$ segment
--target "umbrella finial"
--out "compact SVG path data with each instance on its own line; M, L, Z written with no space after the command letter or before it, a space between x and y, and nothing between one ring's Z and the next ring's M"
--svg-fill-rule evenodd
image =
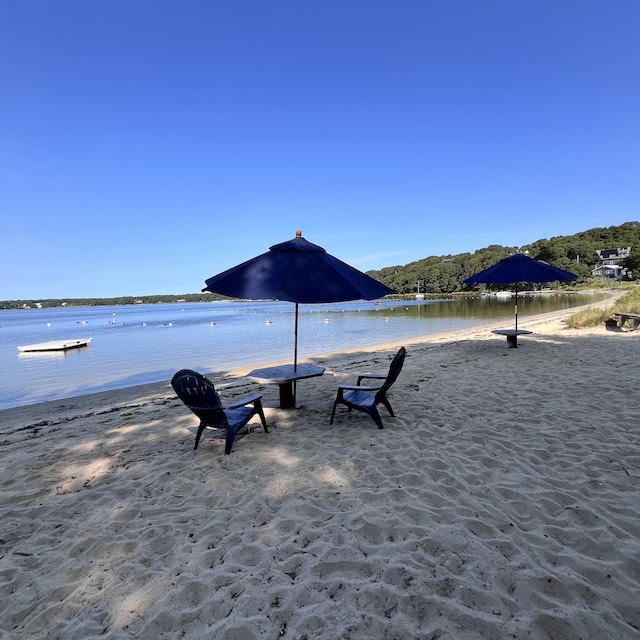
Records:
M295 238L301 238L302 236L302 231L300 230L296 230Z

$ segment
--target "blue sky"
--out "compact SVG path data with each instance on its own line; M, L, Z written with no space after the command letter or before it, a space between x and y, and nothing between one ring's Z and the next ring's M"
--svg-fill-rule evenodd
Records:
M2 235L0 299L84 297L198 292L207 278L302 232L307 239L363 271L407 263L424 257L472 251L494 243L510 246L640 219L640 7L638 0L236 0L230 1L158 0L6 0L0 4L0 205Z

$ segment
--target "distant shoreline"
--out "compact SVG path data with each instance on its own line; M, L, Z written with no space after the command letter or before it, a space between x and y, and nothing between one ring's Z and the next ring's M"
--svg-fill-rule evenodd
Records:
M67 308L139 305L224 302L267 302L271 300L250 300L233 298L211 293L175 294L161 294L146 296L124 296L100 298L27 298L15 300L0 300L0 310L13 310L47 308ZM430 300L451 299L471 297L478 297L478 292L465 291L440 294L420 293L421 299ZM587 293L606 292L608 289L587 288L583 289L567 288L545 289L543 293ZM382 300L416 300L416 293L386 295ZM522 295L529 295L538 291L536 290L518 291ZM509 291L509 286L504 289Z

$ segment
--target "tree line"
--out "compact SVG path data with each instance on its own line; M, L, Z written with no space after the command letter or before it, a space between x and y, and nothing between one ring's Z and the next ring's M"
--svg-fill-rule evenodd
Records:
M420 292L430 294L449 294L468 290L464 280L517 251L526 252L531 257L578 275L577 283L583 284L592 280L591 272L598 260L596 250L631 247L630 257L620 264L631 271L632 279L640 279L640 222L627 222L617 226L596 228L569 236L560 236L538 240L530 244L519 247L507 247L499 245L491 245L471 253L428 257L402 266L392 266L366 273L402 294L416 293L419 282Z
M49 308L66 306L71 307L94 306L110 306L140 304L146 304L207 302L226 299L225 296L209 293L193 293L177 295L164 294L145 296L125 296L105 298L76 298L54 299L26 299L7 301L0 301L0 309L16 309L30 307Z

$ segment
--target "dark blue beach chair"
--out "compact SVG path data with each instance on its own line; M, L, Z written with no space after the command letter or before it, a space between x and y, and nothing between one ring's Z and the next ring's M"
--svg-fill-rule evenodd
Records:
M402 369L406 354L406 347L401 347L393 359L387 374L364 374L359 376L356 385L340 385L334 402L330 420L332 425L338 403L347 406L349 411L356 410L368 414L379 428L383 429L383 423L377 408L378 404L383 404L393 418L395 414L387 397L387 392L397 379ZM361 381L367 379L377 379L385 381L378 386L361 386Z
M240 401L227 405L223 405L211 381L203 375L191 370L184 369L177 372L171 380L171 385L180 399L200 420L195 443L194 450L197 449L200 439L205 428L210 427L226 430L225 454L230 455L237 433L256 415L260 417L264 431L268 433L267 425L264 414L260 394L247 397Z

